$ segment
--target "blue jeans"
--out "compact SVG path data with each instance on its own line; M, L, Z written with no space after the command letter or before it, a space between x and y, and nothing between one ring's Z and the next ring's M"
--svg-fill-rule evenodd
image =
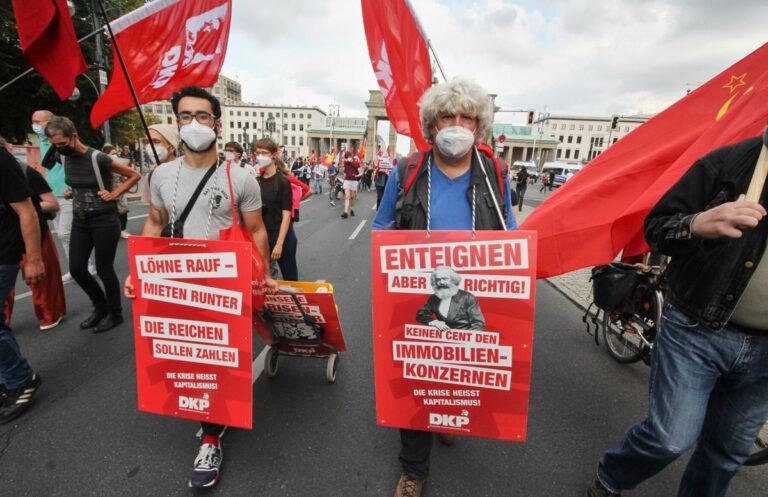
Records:
M324 182L324 178L316 177L314 179L314 193L317 194L322 194L322 186Z
M0 265L0 381L7 389L15 389L24 385L32 377L33 372L26 359L22 356L13 332L5 323L5 315L1 303L5 302L11 289L14 287L19 267L18 265Z
M748 456L759 431L768 417L768 336L747 335L731 322L719 333L708 330L686 316L670 304L666 302L658 336L653 349L649 389L649 413L647 418L631 427L620 444L607 451L599 462L598 477L603 485L613 492L630 489L657 473L696 444L695 450L687 466L678 491L678 497L720 497L726 494L730 481Z

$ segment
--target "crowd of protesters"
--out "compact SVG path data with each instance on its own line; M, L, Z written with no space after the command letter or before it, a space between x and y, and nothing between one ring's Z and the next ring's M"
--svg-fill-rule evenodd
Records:
M741 192L752 179L752 168L766 139L753 138L708 154L663 197L646 219L646 238L655 249L672 256L668 277L670 288L652 362L649 417L631 427L620 443L604 453L586 490L589 497L614 497L653 476L691 447L696 447L681 482L679 495L723 496L768 414L768 321L764 307L766 265L760 259L765 249L766 211L762 204L725 191ZM185 87L170 100L179 125L153 125L149 132L153 145L145 151L158 159L140 185L150 212L139 235L216 240L222 231L238 222L248 230L264 267L267 292L277 291L276 275L288 281L299 281L297 224L302 201L328 187L331 206L335 205L338 181L344 194L343 220L354 216L358 191L376 188L375 230L514 230L530 178L525 167L514 175L483 148L482 142L492 119L486 91L472 81L460 79L433 86L422 96L420 112L423 136L431 147L390 168L377 159L366 164L357 150L347 150L327 160L297 158L289 167L271 138L256 139L252 156L238 142L225 143L222 156L216 151L221 124L221 106L216 98L200 87ZM34 309L42 331L56 327L67 314L63 283L71 276L90 300L93 310L78 327L101 334L123 323L123 302L114 262L121 236L128 236L126 192L140 181L129 149L105 144L100 152L86 145L70 119L40 109L31 116L32 130L38 135L42 168L38 170L16 159L0 138L0 302L0 423L7 423L26 412L43 380L23 355L11 328L15 280L20 269L32 292ZM395 487L395 497L419 497L429 472L433 433L401 428L398 459L402 470ZM202 435L189 481L190 487L211 487L219 481L223 459L222 441L226 426L202 422ZM63 275L51 227L61 242L69 271ZM135 296L131 277L125 278L122 294L129 299ZM440 443L454 445L453 437L439 435ZM442 311L437 309L432 317L439 322ZM408 171L409 190L402 189ZM718 422L709 420L715 408ZM542 185L553 186L551 175ZM88 270L92 256L96 270Z

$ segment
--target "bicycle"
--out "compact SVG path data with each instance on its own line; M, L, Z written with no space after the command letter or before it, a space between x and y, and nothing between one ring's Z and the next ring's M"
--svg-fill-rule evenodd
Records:
M665 268L665 260L660 260L658 265L649 265L650 257L646 256L644 263L635 265L637 273L637 284L628 297L621 302L615 309L604 312L602 323L602 332L608 353L616 361L623 364L633 363L642 360L650 365L650 354L661 318L663 303L662 275Z

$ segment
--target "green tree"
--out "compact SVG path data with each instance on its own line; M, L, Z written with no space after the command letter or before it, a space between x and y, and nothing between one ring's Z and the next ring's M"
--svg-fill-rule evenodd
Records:
M77 77L76 84L81 96L76 101L66 100L62 102L47 82L35 71L0 92L0 107L2 114L0 121L0 135L12 141L19 142L25 140L31 131L31 114L36 109L48 109L55 114L69 117L77 127L79 133L85 142L94 147L100 147L104 141L101 128L95 129L91 128L89 118L90 110L97 98L95 90L85 76L98 84L98 69L93 63L95 56L95 37L81 43L81 50L90 69L84 75ZM3 0L0 4L0 86L30 68L21 51L16 24L11 2ZM91 12L91 0L73 0L76 8L73 20L76 35L80 38L93 31ZM106 0L107 16L112 20L144 4L142 0ZM112 61L112 51L107 37L100 33L104 40L103 49L107 73L111 73Z
M112 143L115 145L129 145L132 149L134 143L138 140L145 137L144 130L138 113L135 109L131 109L120 114L111 120L111 127ZM153 113L149 112L145 112L144 114L147 125L156 124L161 122L160 117Z

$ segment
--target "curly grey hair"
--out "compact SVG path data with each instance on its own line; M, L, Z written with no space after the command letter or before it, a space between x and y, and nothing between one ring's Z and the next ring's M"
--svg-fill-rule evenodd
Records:
M492 120L492 112L489 95L481 86L472 80L461 78L455 78L450 81L434 85L424 93L420 101L420 116L423 134L428 143L433 143L432 131L436 126L440 115L463 113L477 118L476 143L480 142L485 136Z

